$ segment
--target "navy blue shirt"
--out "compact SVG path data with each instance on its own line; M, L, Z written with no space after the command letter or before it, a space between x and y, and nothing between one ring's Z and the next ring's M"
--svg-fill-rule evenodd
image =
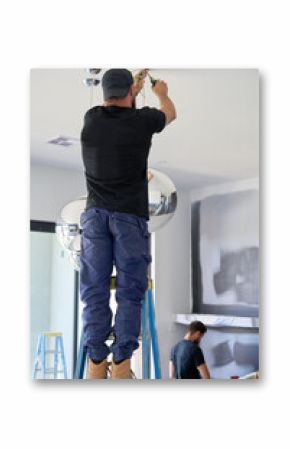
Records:
M201 377L197 367L205 363L203 353L201 349L198 344L192 342L184 339L175 345L171 350L170 359L173 363L175 371L175 378L180 379L201 379Z
M95 207L137 215L149 219L147 168L147 161L154 133L160 133L166 125L166 116L163 112L155 108L145 107L138 109L116 106L96 106L89 110L85 115L83 128L81 134L82 153L88 194L86 208Z

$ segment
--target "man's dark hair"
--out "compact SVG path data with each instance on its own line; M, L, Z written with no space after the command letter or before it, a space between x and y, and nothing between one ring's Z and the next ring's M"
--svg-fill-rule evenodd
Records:
M191 322L188 327L188 332L192 334L198 331L199 331L203 334L207 332L207 327L200 321L196 321L198 320Z

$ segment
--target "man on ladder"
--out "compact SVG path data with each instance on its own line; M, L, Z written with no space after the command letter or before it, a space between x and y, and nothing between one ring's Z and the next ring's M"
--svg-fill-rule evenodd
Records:
M147 278L148 266L151 262L148 227L148 197L147 162L153 134L161 132L176 116L175 108L168 96L168 89L165 81L155 81L151 91L159 98L160 109L146 107L135 109L135 98L143 87L144 80L134 79L130 71L123 69L110 69L104 75L102 81L105 104L89 109L85 115L83 128L81 133L82 153L88 194L86 208L81 217L82 234L81 241L80 276L80 294L84 304L83 315L84 343L88 354L87 379L106 379L108 371L108 354L113 351L112 379L132 379L130 362L133 352L139 347L138 340L140 332L141 302L147 287ZM117 309L114 328L112 329L112 313L109 305L110 293L110 280L114 264L116 268L116 293ZM112 330L114 341L110 348L105 344Z

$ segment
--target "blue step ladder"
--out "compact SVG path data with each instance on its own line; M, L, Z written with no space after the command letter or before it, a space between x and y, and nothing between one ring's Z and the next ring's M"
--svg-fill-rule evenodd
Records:
M142 356L142 379L150 379L151 365L151 355L153 363L155 379L161 379L159 360L159 354L157 336L155 324L155 319L153 295L152 289L153 285L152 279L148 279L148 287L146 292L142 301L141 314L141 324ZM74 379L83 379L87 356L87 350L84 344L83 332L80 341L79 350L77 358L76 367L74 374ZM116 277L111 277L111 290L115 290L116 281Z
M67 379L67 371L64 352L63 337L61 332L44 331L39 334L38 339L37 347L33 366L32 375L32 379L59 379L59 375L61 375L63 379ZM52 353L53 357L53 367L47 367L47 355ZM49 338L54 338L54 349L48 349ZM40 373L40 377L38 377L38 373Z

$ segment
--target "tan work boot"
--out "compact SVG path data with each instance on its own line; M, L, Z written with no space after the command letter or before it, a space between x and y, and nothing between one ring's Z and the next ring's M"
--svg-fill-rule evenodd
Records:
M109 362L105 359L101 362L99 364L95 364L90 358L88 359L87 368L86 379L91 379L89 380L96 379L107 379L108 375L109 367Z
M130 359L125 359L124 361L118 364L112 362L112 374L111 378L114 379L134 379L133 374L131 370L130 363Z

